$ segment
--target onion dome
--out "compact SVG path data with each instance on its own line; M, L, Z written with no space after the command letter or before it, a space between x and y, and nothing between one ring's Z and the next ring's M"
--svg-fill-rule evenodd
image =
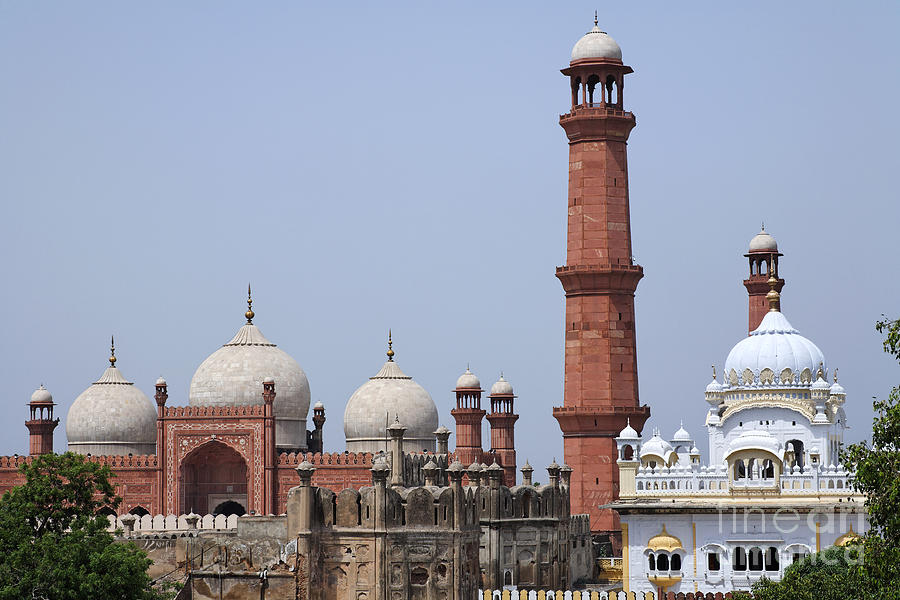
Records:
M684 550L681 540L666 531L665 525L663 525L661 532L650 539L647 544L647 548L653 552L662 550L671 553L680 550Z
M692 446L689 452L690 456L700 456L700 451L696 446Z
M511 383L505 380L504 376L501 372L499 380L491 386L490 395L514 395L514 391Z
M351 452L376 452L386 448L386 430L391 418L403 414L406 431L403 437L405 452L435 451L434 432L439 425L438 413L434 401L425 389L404 373L393 359L393 350L389 349L388 360L379 371L353 393L348 401L344 415L344 428L347 450Z
M165 379L161 376L156 380L155 385L158 386L167 386L167 383Z
M774 237L768 233L762 228L760 232L751 239L749 247L749 253L762 252L777 252L778 250L777 243Z
M146 455L156 453L156 431L157 409L149 397L125 378L115 364L116 360L113 343L109 366L99 379L77 397L68 412L66 420L66 433L68 441L68 450L81 454L106 455Z
M725 387L721 384L715 378L706 386L706 393L721 393Z
M612 59L622 61L622 50L613 38L599 28L597 19L595 15L594 27L580 39L574 46L571 55L571 62L586 59Z
M653 435L647 442L642 445L639 457L643 459L650 457L655 457L661 459L664 464L668 464L674 452L670 443L660 437L658 430L655 430Z
M820 377L812 384L811 389L816 391L829 390L831 386L821 377Z
M252 322L254 314L251 308L246 313L247 321L230 341L210 355L197 369L190 383L189 402L190 406L238 406L263 404L263 379L267 377L274 379L276 396L273 407L276 421L276 447L294 450L306 448L306 421L310 404L310 390L307 377L300 365L289 355L267 339ZM248 298L248 307L253 301Z
M621 439L634 440L639 439L639 435L637 431L630 425L630 417L627 421L626 427L621 431L618 437Z
M691 436L688 431L683 428L683 423L682 421L680 428L674 433L673 437L673 441L692 441Z
M733 347L728 356L725 365L726 377L731 386L749 387L764 385L809 385L820 364L825 365L825 356L816 345L793 328L784 315L779 310L770 310L765 316L757 329ZM764 369L769 371L763 375Z
M837 369L835 369L834 383L830 386L830 394L834 396L845 396L846 394L845 389L838 383L837 378Z
M35 404L54 405L53 401L52 396L42 383L39 388L32 394L30 402L31 404Z
M473 374L467 366L466 370L458 379L456 383L456 389L471 389L480 390L481 386L480 381L477 376Z

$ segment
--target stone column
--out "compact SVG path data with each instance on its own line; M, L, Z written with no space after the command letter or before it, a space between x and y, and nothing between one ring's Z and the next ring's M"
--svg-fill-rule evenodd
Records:
M391 468L391 479L390 483L392 487L401 486L405 485L404 461L403 444L403 436L406 430L404 426L400 424L399 418L395 418L395 422L390 426L387 429L391 439L391 457L392 461Z
M288 519L289 535L297 537L297 569L305 572L306 576L305 590L298 590L300 597L311 598L310 569L312 563L310 559L311 549L313 545L312 521L315 488L310 484L315 468L309 461L304 461L295 468L300 478L299 486L291 490L288 502Z
M166 452L165 409L165 405L168 397L167 390L167 381L160 376L155 385L156 390L155 398L158 409L156 450L157 460L157 483L156 506L147 507L153 512L165 514L166 510L165 504L166 484L165 460Z
M424 484L426 487L430 487L435 486L435 481L438 470L437 464L431 459L424 465L423 469L425 481Z
M386 535L387 491L387 480L390 474L390 469L383 458L377 458L371 470L374 490L374 504L375 538L373 580L375 584L375 600L386 600L389 596L389 561L387 560Z
M533 469L526 459L525 465L521 468L522 476L522 486L533 486L532 479Z
M263 380L264 419L264 450L265 462L264 466L265 482L263 505L260 509L263 514L275 515L275 476L276 448L275 431L274 402L276 395L274 378L268 377Z
M448 454L450 430L446 427L442 425L434 433L436 440L436 454L445 456Z
M124 536L129 538L133 534L135 522L137 518L132 514L126 514L119 518L123 527Z

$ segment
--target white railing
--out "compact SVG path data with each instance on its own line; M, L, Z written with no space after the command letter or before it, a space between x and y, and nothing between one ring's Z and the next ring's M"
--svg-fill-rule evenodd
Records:
M632 592L627 594L623 591L618 592L594 591L547 590L531 591L508 588L501 590L479 590L478 600L653 600L656 596L651 592L646 593L640 592Z
M729 495L732 490L753 490L780 489L782 494L793 495L832 493L842 495L851 490L850 473L839 467L806 467L802 473L796 468L786 470L777 481L775 478L743 478L731 481L724 466L694 468L675 466L651 469L646 467L641 467L635 477L635 495L644 497L689 495L708 496Z
M208 515L164 515L160 514L153 516L148 514L140 517L133 515L122 515L115 517L111 515L108 517L110 524L109 531L120 529L126 532L130 529L135 534L171 532L194 530L236 530L238 515ZM127 522L132 516L136 518L130 528ZM196 525L192 527L190 517L196 517Z

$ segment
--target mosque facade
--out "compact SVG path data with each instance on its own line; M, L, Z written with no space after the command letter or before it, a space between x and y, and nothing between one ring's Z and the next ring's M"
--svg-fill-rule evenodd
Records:
M621 499L606 506L620 514L623 544L623 585L626 591L664 593L747 591L761 577L777 580L794 561L832 545L843 545L867 529L863 496L851 489L849 472L841 465L839 454L847 424L845 409L846 392L818 346L795 329L781 310L782 279L779 274L777 242L764 230L752 239L748 253L750 272L744 283L749 293L749 335L738 341L726 357L720 381L715 372L703 395L709 407L705 420L710 454L704 458L684 424L668 438L656 430L643 437L629 424L616 436Z

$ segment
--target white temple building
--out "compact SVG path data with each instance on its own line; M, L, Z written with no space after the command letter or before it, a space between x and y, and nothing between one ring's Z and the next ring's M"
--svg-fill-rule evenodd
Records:
M807 554L843 543L866 530L864 497L850 489L847 471L839 464L839 453L847 423L843 406L847 397L834 369L832 384L825 355L813 342L799 334L780 310L777 245L771 236L763 231L750 245L751 278L744 282L751 292L751 327L754 319L753 287L761 278L768 284L767 311L758 326L732 348L726 359L723 382L714 377L704 391L709 408L706 418L709 454L705 459L683 425L667 440L657 431L643 440L631 426L625 428L617 439L621 499L608 506L620 512L623 534L623 586L626 592L680 593L746 590L761 577L779 580L786 567Z

